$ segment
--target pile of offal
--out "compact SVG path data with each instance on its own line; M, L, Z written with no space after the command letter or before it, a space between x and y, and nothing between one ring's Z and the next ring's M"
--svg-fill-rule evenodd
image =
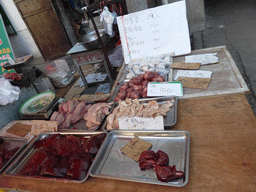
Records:
M123 83L124 84L120 87L119 92L116 97L115 100L116 101L123 100L127 98L136 99L144 98L147 97L147 87L149 82L165 82L165 81L164 77L159 74L159 73L151 71L147 71L146 73L138 75L138 76L131 79L127 82Z

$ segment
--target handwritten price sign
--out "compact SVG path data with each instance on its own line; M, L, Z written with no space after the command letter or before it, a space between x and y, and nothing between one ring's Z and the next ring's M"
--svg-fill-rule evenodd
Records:
M154 83L149 83L148 86L147 96L151 97L152 96L183 96L183 90L182 83L180 82L152 82Z
M132 118L126 117L122 117L118 118L119 124L119 129L122 130L164 130L164 123L163 116L156 116L155 118L151 118L135 117L130 117Z

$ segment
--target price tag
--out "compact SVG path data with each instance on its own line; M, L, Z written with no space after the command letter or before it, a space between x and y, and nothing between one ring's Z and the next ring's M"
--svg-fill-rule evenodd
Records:
M174 79L175 80L176 80L180 77L198 78L211 78L212 72L212 71L195 70L194 70L178 70L178 71Z
M122 130L135 130L133 129L140 130L164 130L164 123L163 116L156 116L155 118L151 118L135 117L130 117L132 118L126 117L120 117L118 118L119 122L119 129Z
M147 96L179 96L183 96L183 90L182 83L180 82L151 82L153 83L148 83Z
M203 65L217 63L218 61L217 53L205 53L207 54L202 54L196 55L186 56L185 58L185 62L188 63L201 63L201 65Z

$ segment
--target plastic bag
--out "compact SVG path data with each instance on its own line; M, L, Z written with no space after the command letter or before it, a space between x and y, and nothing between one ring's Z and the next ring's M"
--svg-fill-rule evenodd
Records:
M133 60L129 62L125 69L129 72L128 73L126 76L126 79L130 79L137 75L145 73L147 71L152 71L157 72L162 76L167 77L170 71L171 59L172 54L163 54L161 55L152 57L148 57L140 58Z
M100 15L100 21L103 23L104 27L105 30L110 37L113 37L115 35L113 29L113 24L116 18L117 14L113 13L110 12L108 8L108 7L105 6L103 9L102 13Z
M6 105L10 103L12 103L17 100L18 100L20 92L20 88L16 86L11 85L11 83L7 80L4 78L0 78L0 105Z
M120 67L122 64L124 60L123 56L122 47L120 44L119 46L115 47L112 52L112 53L108 55L109 59L110 62L113 67Z

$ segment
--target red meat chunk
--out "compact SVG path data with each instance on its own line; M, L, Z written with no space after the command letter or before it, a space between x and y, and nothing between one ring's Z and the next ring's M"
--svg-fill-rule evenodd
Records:
M156 173L158 180L159 180L163 182L166 182L171 180L180 178L184 177L184 172L182 171L176 171L176 167L175 165L173 166L161 166L157 164L156 163L155 168Z
M64 137L61 137L57 138L53 144L53 148L56 150L56 154L60 156L68 156L74 151L77 149L76 145L71 142L71 141Z
M146 71L148 72L144 73L142 77L143 77L143 79L150 81L152 81L156 76L155 72L150 71Z
M55 169L54 171L54 168L57 164L59 160L60 157L58 156L53 156L49 157L41 167L40 174L40 175L45 176L61 177L63 177L63 175L59 173L60 172Z
M66 138L70 141L71 141L74 146L74 147L78 148L81 147L81 142L80 138L72 135L67 135Z
M130 97L133 99L138 99L142 97L142 93L138 91L138 92L135 91L131 93Z
M59 134L54 134L52 135L47 136L49 137L44 138L41 140L36 141L35 144L35 148L47 148L52 146L56 139L61 138L59 137L63 137Z
M146 170L154 168L156 160L157 155L156 154L154 151L150 150L146 151L143 151L140 156L139 163L139 165L142 170Z
M106 136L106 134L104 133L102 134L101 134L93 136L88 140L86 142L83 146L83 150L84 149L86 153L90 153L94 155L96 155L100 147Z
M162 166L163 165L168 165L169 163L169 159L168 155L164 152L160 150L158 150L156 154L157 158L157 159L156 163Z

